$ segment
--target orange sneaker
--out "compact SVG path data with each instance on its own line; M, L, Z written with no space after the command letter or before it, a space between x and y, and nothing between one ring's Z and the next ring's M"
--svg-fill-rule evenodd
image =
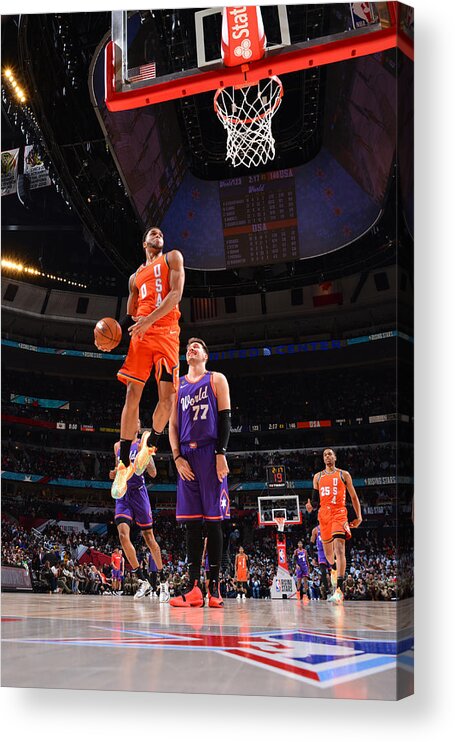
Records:
M300 601L301 599L301 597L300 592L297 592L297 600Z
M218 585L213 584L208 594L209 598L208 603L208 607L213 608L220 608L224 607L224 603L220 595Z
M196 581L193 587L185 592L184 594L170 599L169 604L173 607L202 607L204 603L203 595Z
M309 600L308 596L305 593L303 596L303 603L304 605L308 605L310 601Z

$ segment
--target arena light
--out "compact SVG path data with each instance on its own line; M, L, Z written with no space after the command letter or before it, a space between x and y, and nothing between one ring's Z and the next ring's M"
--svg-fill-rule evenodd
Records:
M33 267L25 266L21 263L8 259L1 259L1 268L18 273L24 273L30 275L37 276L45 278L79 288L89 288L86 284L68 279L62 276L58 276L54 274L45 273Z
M26 94L24 90L19 84L13 72L10 68L3 69L3 75L12 90L20 103L25 103L27 99Z

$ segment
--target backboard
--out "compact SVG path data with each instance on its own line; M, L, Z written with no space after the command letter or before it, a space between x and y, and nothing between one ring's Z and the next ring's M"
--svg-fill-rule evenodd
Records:
M105 48L105 100L109 111L126 110L236 85L253 84L264 78L297 71L392 48L397 45L395 3L330 3L314 5L261 6L266 40L266 52L263 58L247 63L240 57L238 66L224 67L221 57L222 8L112 11L112 35Z
M258 524L262 526L276 526L274 518L281 517L285 517L285 525L299 525L302 521L302 516L299 503L299 497L296 495L289 495L283 496L274 495L270 496L262 496L258 497Z

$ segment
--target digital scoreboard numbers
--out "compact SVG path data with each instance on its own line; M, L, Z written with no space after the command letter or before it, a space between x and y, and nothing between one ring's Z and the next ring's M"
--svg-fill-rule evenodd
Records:
M284 465L270 465L266 467L267 475L267 485L268 489L286 489L286 469Z
M224 239L226 267L231 268L289 261L300 257L299 247L295 187L293 171L289 169L241 177L220 181L220 198Z

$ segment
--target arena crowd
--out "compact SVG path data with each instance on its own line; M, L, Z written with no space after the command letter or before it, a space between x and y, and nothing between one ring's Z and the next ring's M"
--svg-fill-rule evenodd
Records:
M50 523L41 531L24 529L10 516L4 515L2 519L2 543L1 566L22 567L30 573L34 590L39 592L102 595L112 594L110 556L117 543L116 537L83 531L69 533ZM346 578L343 588L346 600L396 600L412 595L413 588L412 570L406 566L405 558L399 561L392 536L379 535L373 530L359 531L348 545ZM255 514L230 524L225 532L225 548L220 583L222 597L235 598L234 563L238 547L242 544L249 558L249 577L247 587L247 597L253 599L269 599L271 586L276 569L275 535L268 530L255 527ZM163 578L167 581L171 597L184 591L189 580L182 527L170 516L158 516L155 531L157 540L160 544L164 564ZM309 528L301 527L290 530L286 546L291 573L293 569L292 555L299 539L303 540L310 558L309 597L314 600L325 599L326 595L317 561L317 554L309 539ZM134 595L137 586L135 577L127 568L122 591L123 595ZM147 569L148 552L138 536L136 543L140 563ZM100 554L105 555L104 564L100 560Z

